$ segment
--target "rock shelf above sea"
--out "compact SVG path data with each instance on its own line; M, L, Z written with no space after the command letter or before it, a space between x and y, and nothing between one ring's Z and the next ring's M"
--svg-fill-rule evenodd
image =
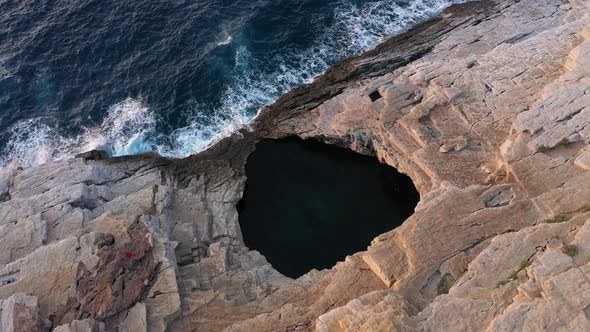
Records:
M198 154L179 161L150 155L110 158L96 151L72 159L24 169L6 167L0 177L0 300L2 331L481 331L590 331L590 131L590 0L491 0L452 5L441 14L359 56L340 62L310 84L293 90L262 111L251 125ZM414 214L398 227L377 237L365 251L357 252L328 270L312 271L295 280L279 274L261 254L245 247L235 208L243 193L246 180L244 166L257 141L290 136L318 140L371 156L409 176L422 196Z

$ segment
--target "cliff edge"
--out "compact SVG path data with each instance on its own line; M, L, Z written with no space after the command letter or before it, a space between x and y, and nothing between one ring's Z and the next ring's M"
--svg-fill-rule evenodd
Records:
M96 150L68 160L25 169L5 168L0 176L0 331L525 331L590 331L590 70L590 0L488 0L451 6L439 15L357 57L343 61L310 84L291 91L259 114L251 125L200 154L178 161L151 155L109 158ZM244 246L235 206L242 196L246 179L243 167L257 140L297 135L347 147L361 154L370 155L410 176L422 196L414 214L401 226L376 238L367 250L350 256L329 270L313 271L295 280L280 275L259 253Z

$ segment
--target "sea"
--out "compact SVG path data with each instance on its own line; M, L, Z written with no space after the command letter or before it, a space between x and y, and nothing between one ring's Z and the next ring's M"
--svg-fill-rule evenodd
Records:
M262 107L270 104L290 89L309 82L340 60L362 53L388 38L434 15L457 0L43 0L0 0L0 167L15 165L26 167L69 158L78 153L94 149L102 149L115 156L154 152L164 156L181 158L203 150L219 139L248 124Z

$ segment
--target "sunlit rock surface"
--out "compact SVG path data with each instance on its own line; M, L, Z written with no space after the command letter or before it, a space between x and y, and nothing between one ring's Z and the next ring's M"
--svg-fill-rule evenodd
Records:
M292 91L261 113L251 127L219 143L208 151L184 160L168 160L152 155L110 159L94 152L76 159L25 169L5 169L0 180L0 298L2 331L38 330L75 331L453 331L588 331L590 313L590 229L590 168L588 124L590 120L590 3L586 0L477 1L449 8L438 17L388 41L373 50L337 65L310 85ZM375 157L411 177L422 196L415 213L399 227L376 238L366 251L355 253L329 270L313 271L295 280L280 275L261 254L244 246L235 206L242 196L245 181L244 164L257 139L291 136L313 138Z

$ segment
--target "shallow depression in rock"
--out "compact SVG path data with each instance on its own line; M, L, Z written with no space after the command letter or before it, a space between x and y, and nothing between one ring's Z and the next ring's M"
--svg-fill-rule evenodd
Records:
M256 145L256 151L249 156L246 166L247 181L244 197L238 204L239 219L244 241L249 248L261 252L277 270L287 276L296 278L314 268L319 269L329 268L349 255L367 248L373 238L398 226L412 214L419 199L419 195L410 178L398 172L393 168L380 163L374 158L363 156L349 150L311 140L290 138L279 140L263 140Z

